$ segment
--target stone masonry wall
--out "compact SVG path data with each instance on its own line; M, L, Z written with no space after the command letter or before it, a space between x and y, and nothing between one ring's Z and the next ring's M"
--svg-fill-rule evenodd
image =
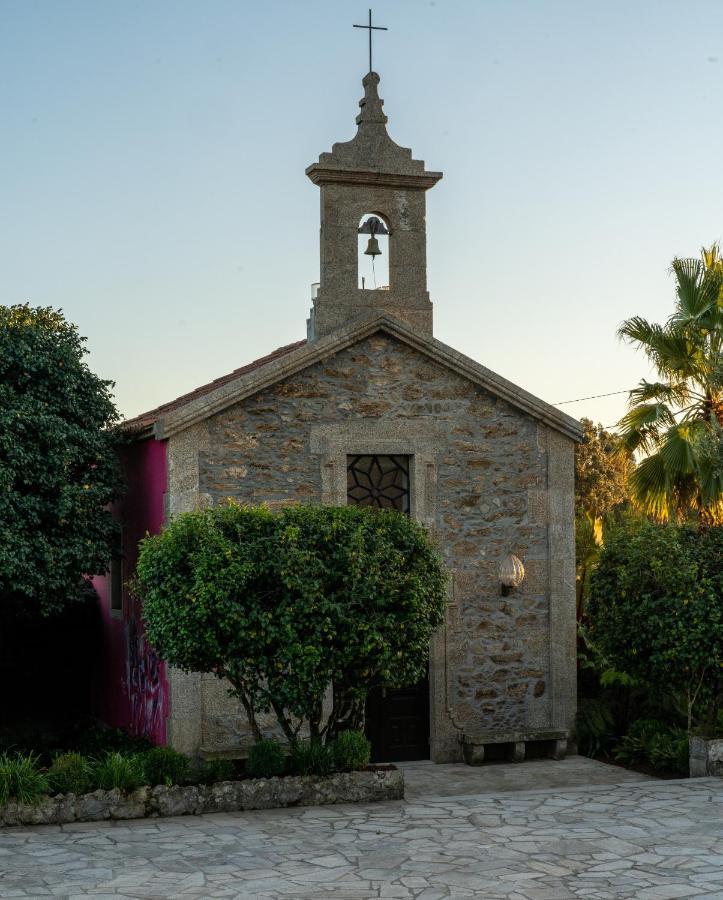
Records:
M572 444L517 410L390 336L379 333L207 420L199 447L199 493L207 501L215 503L229 496L248 503L322 502L323 489L320 457L311 452L311 428L330 426L340 429L390 422L400 432L418 433L428 426L435 436L433 520L436 538L453 575L447 621L444 631L445 705L452 731L538 728L555 725L552 699L548 471L548 436L564 444L562 460L571 462ZM212 703L205 705L205 749L219 749L245 742L241 712L217 684ZM524 561L527 576L520 590L501 598L496 573L500 558L512 551ZM562 666L571 665L564 648Z

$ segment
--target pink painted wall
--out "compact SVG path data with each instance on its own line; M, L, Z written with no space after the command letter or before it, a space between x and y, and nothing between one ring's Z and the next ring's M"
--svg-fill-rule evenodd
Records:
M148 737L157 744L165 745L169 695L165 666L145 640L138 601L133 599L124 584L122 614L110 611L110 576L102 576L94 580L100 603L103 625L103 642L100 667L94 686L94 712L109 725L123 728L134 734ZM147 533L154 534L159 532L164 521L164 498L167 482L166 443L150 439L127 446L123 452L123 466L126 484L126 492L115 511L123 526L123 579L125 584L133 577L138 553L138 543Z

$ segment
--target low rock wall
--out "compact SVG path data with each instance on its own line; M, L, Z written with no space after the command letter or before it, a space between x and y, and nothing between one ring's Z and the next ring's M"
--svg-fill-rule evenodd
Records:
M55 824L89 821L130 819L263 809L297 806L311 806L349 802L367 802L402 799L404 795L404 780L402 770L395 769L340 773L326 777L302 776L222 782L208 786L143 787L126 795L119 790L97 791L82 795L69 794L46 798L36 806L12 803L0 808L0 826Z
M695 736L690 738L689 755L690 777L723 776L723 738L710 738Z

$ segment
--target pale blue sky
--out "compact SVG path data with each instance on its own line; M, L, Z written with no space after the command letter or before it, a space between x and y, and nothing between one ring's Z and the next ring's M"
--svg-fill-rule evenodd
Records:
M354 0L202 0L0 0L0 302L60 306L88 338L92 368L115 381L120 411L132 416L304 335L311 283L318 280L318 192L303 170L335 141L351 138L366 61L365 34L350 27L366 20L368 3ZM616 325L633 313L663 320L673 304L669 262L723 236L723 117L720 112L723 65L723 4L719 0L559 2L385 0L374 7L375 19L391 29L377 38L375 59L392 137L445 177L428 195L429 280L438 337L550 402L628 388L647 372L643 358L616 340ZM624 409L623 396L562 407L613 424Z

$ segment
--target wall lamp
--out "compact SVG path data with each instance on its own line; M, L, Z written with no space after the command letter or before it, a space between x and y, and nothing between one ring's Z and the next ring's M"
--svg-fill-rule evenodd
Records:
M513 554L509 554L500 561L498 574L502 596L507 596L521 584L525 576L524 566L521 560Z

